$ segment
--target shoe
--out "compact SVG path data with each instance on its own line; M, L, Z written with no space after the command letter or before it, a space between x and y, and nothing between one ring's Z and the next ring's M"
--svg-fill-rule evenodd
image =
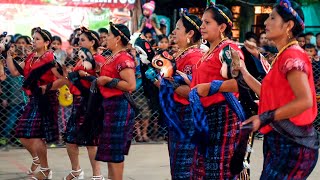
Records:
M56 148L58 146L56 144L52 144L48 147L52 148Z
M91 180L105 180L105 178L101 175L99 176L92 176Z
M37 180L51 180L52 178L52 170L51 172L50 168L46 168L40 167L40 169L38 173L30 179ZM48 171L49 171L48 175L47 175L43 172Z
M32 165L35 165L36 167L36 169L34 170L31 169L31 166L27 172L28 175L32 175L37 172L38 172L40 167L40 163L36 163L39 161L39 157L37 156L35 157L33 157L32 161Z
M84 171L81 170L83 169L80 169L76 170L71 170L69 174L73 177L71 180L80 180L84 179ZM63 178L63 180L67 180L67 176ZM79 173L79 175L75 175L74 173Z

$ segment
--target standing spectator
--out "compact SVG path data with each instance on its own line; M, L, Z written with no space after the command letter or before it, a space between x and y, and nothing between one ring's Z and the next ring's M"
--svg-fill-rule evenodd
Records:
M13 136L12 131L16 125L16 122L20 117L22 113L24 107L27 101L27 97L24 91L22 90L23 78L24 77L20 76L15 77L11 75L8 75L6 79L1 83L2 85L2 95L1 93L2 99L2 106L7 109L7 118L3 132L3 136L6 140L7 143Z
M318 51L318 55L320 58L320 33L317 33L316 36L316 47Z
M63 137L62 137L65 132L66 126L66 124L68 120L71 115L71 111L72 107L71 106L65 107L59 105L58 116L58 120L59 136L58 145L62 145L63 143ZM64 69L65 65L65 62L67 58L67 52L61 49L62 43L62 41L60 37L58 36L53 36L52 39L51 48L54 52L54 56L57 63L59 63L60 67L61 71L63 66ZM51 144L50 147L54 147L57 145L55 144ZM59 72L62 74L63 74L63 72Z
M311 44L315 43L311 41L314 41L312 40L314 37L314 33L310 32L307 32L305 35L305 44Z
M306 43L305 33L304 35L303 33L301 34L297 37L297 41L298 41L300 47L303 48L304 48L304 47Z
M151 110L149 106L148 100L144 93L144 90L142 84L142 77L140 69L141 65L141 63L140 56L136 53L135 49L131 48L131 54L135 57L136 67L136 91L133 92L133 96L135 101L137 105L140 110L140 113L136 115L136 117L135 128L137 137L136 140L138 142L149 142L150 140L148 136L148 133L149 121L151 118ZM150 48L152 47L149 44Z

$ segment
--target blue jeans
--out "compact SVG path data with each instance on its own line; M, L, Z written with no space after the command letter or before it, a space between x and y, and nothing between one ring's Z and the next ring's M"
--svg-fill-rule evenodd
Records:
M8 108L9 109L8 112L7 120L5 125L6 125L4 129L4 137L9 138L10 138L11 133L14 127L15 126L18 119L21 115L23 111L25 104L23 103L19 104L10 105Z

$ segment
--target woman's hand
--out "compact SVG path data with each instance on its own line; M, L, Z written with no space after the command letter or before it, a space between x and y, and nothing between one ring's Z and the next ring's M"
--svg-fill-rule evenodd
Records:
M112 80L112 78L105 76L101 76L97 78L97 84L101 86L105 86L104 85Z
M188 77L187 74L184 73L178 70L176 70L177 73L182 77L183 77L184 80L186 84L190 85L191 83L191 82Z
M252 42L246 40L244 43L244 46L248 51L250 53L257 58L259 58L260 51L258 49L256 43Z
M210 85L212 84L208 83L202 83L204 84L199 84L194 87L194 88L192 89L197 88L197 93L198 91L199 96L204 97L208 96L208 94L210 89Z
M251 117L250 118L243 122L241 126L244 126L248 124L252 123L252 130L253 132L257 131L260 127L261 126L261 122L259 116L260 115L256 115Z
M80 70L78 72L80 76L81 77L85 77L89 75L86 71Z

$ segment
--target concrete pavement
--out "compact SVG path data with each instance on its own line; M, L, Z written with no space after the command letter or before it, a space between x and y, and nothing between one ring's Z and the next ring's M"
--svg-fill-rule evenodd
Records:
M141 144L137 145L132 145L129 156L126 158L124 178L126 180L170 180L169 162L168 153L166 144ZM0 180L21 180L29 178L25 173L31 164L31 157L29 157L25 149L12 149L9 151L0 151ZM61 180L63 176L67 175L70 169L70 165L66 150L65 148L48 149L49 163L53 171L53 180ZM252 171L251 180L258 180L261 172L263 159L262 150L262 141L256 139L254 146L254 151L251 157L251 173ZM81 148L80 157L81 166L85 173L86 179L90 179L91 173L90 163L87 157L87 153L85 148ZM320 176L320 164L319 161L311 176L307 179L314 180L318 180ZM105 162L101 164L103 175L107 176L107 166Z

